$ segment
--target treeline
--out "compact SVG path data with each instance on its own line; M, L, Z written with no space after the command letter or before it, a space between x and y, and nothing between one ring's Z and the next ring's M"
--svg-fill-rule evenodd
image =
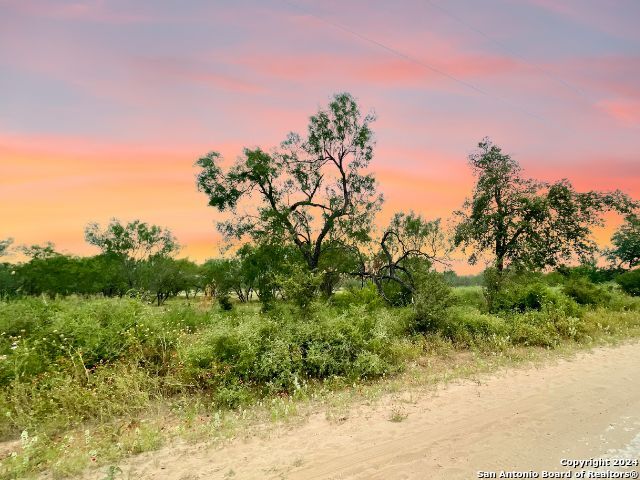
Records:
M223 170L221 155L213 151L198 159L196 186L225 219L217 225L227 241L235 243L236 254L197 265L187 259L174 259L180 247L170 230L138 220L124 224L115 219L102 229L97 223L86 226L85 239L103 252L95 257L82 258L59 254L51 245L20 248L30 260L16 265L4 263L0 271L0 296L33 295L101 294L107 296L150 296L158 305L171 296L203 293L217 296L224 308L230 308L231 295L243 303L257 296L267 310L277 297L304 305L319 297L331 298L340 284L373 285L378 295L391 306L413 303L420 280L437 265L446 270L454 248L467 253L470 264L482 262L488 267L482 277L459 277L449 271L444 278L451 285L483 284L490 310L494 300L514 272L556 272L567 277L570 265L581 262L584 274L596 282L619 278L629 293L639 273L622 274L640 265L640 234L639 203L622 192L577 191L567 179L551 183L525 177L518 162L486 138L479 143L476 151L469 156L469 165L477 181L469 197L455 214L453 231L445 231L439 219L429 219L411 212L399 212L379 231L374 230L375 218L383 202L374 175L367 170L374 156L373 114L362 115L356 101L349 93L336 94L327 107L310 117L306 136L292 133L276 149L246 148L234 164ZM591 232L602 225L607 212L618 212L626 221L613 235L610 250L600 252ZM593 267L599 254L608 258L611 267L604 270ZM10 247L10 240L0 241L0 256Z
M200 294L217 297L228 308L231 295L243 303L257 296L264 297L270 288L272 297L276 295L275 286L276 274L284 276L288 271L283 265L287 261L286 254L255 249L247 245L242 248L231 258L211 259L201 264L185 259L177 259L172 256L180 249L171 232L163 228L138 221L123 224L115 218L103 231L95 223L87 227L85 235L89 242L101 248L103 252L95 256L83 257L69 255L58 252L53 244L19 247L15 249L29 259L19 263L0 262L0 298L46 295L53 297L72 295L99 295L107 297L138 297L161 304L170 297L181 295L188 297ZM11 244L5 241L7 247Z

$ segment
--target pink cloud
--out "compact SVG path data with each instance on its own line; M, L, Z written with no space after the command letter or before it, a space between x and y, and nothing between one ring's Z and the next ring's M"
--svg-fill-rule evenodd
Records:
M64 20L87 21L94 22L120 24L147 22L154 20L152 16L145 14L131 13L129 9L116 10L109 8L108 4L103 0L93 0L80 2L76 1L68 2L54 2L42 0L10 0L5 4L21 14L42 17Z
M434 83L452 83L445 76L421 64L383 53L360 55L356 57L344 55L314 54L302 56L298 55L243 55L232 61L249 69L255 74L293 81L321 81L342 78L344 82L364 82L387 86L428 86ZM483 54L472 55L453 52L439 52L431 54L428 63L439 70L460 78L490 77L523 71L518 62L504 56Z
M597 105L605 112L614 119L624 125L629 126L640 126L640 101L631 101L624 99L610 99L599 101Z
M264 88L255 82L236 76L220 72L224 66L219 64L205 65L186 58L173 58L167 57L143 58L139 57L132 60L130 64L145 81L163 82L173 81L197 84L242 93L258 93L264 91Z

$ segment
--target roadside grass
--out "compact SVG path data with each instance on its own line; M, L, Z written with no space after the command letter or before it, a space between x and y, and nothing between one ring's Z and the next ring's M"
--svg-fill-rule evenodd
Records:
M26 301L23 314L15 304L0 304L0 323L4 331L3 365L0 398L0 430L6 441L1 446L0 479L35 478L45 470L54 478L65 478L97 467L108 478L120 478L116 466L124 457L158 449L177 440L219 445L239 437L270 434L277 428L288 428L324 410L327 421L338 424L348 421L353 408L360 404L376 405L384 398L391 398L394 405L388 420L401 423L406 417L403 402L412 402L454 380L477 380L481 375L509 367L528 365L568 356L595 346L610 345L640 337L640 300L618 295L606 307L579 307L574 318L554 309L517 315L494 316L478 310L478 288L464 287L461 304L453 308L452 317L435 332L422 335L407 333L412 310L375 308L354 305L345 311L318 305L314 311L283 310L265 319L253 305L229 313L177 303L160 309L108 300ZM45 342L54 330L63 332L67 341ZM104 322L109 334L92 331ZM304 359L296 353L301 344L307 349ZM88 315L94 317L88 329L82 319ZM83 353L93 347L93 363ZM18 348L11 349L18 336Z

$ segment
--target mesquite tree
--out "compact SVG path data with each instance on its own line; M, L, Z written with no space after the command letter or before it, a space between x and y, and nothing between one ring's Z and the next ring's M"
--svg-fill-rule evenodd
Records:
M195 163L201 169L197 177L197 188L208 196L210 206L233 213L231 219L217 225L226 238L241 238L248 235L257 243L294 244L310 271L316 271L321 264L321 260L330 250L368 241L373 217L380 207L383 198L376 191L376 182L372 174L365 171L373 157L373 134L370 125L374 118L373 114L362 115L354 98L349 93L342 93L334 96L326 109L321 109L310 118L306 138L292 132L279 148L269 153L259 148L253 149L245 148L242 157L224 172L220 164L222 160L218 152L210 152Z
M100 248L103 254L119 259L130 288L136 283L136 269L139 264L152 258L168 257L178 252L180 246L171 231L162 227L137 220L132 221L125 224L114 218L103 229L98 223L90 223L85 228L85 240L90 244Z
M406 213L400 212L394 215L388 226L384 229L378 242L377 250L367 257L360 254L360 270L353 273L363 279L370 279L376 285L378 292L389 304L405 304L410 302L416 290L417 285L416 274L421 274L435 263L448 266L448 258L449 248L441 224L440 219L428 220L413 212Z
M487 139L479 143L479 151L469 156L469 163L477 180L471 198L466 200L462 210L455 213L460 218L455 231L454 244L473 251L468 260L473 265L482 253L490 252L494 268L501 273L508 265L536 269L558 265L575 257L584 260L591 258L598 248L592 236L592 228L603 224L603 213L613 210L626 214L635 208L635 204L623 192L577 192L567 179L550 183L524 178L519 163Z

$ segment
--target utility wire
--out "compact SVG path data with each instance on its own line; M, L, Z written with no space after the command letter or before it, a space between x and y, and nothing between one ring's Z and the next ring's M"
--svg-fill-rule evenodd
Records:
M336 22L314 13L306 8L286 0L281 0L285 3L301 11L307 15L315 18L325 23L350 34L364 41L374 45L398 57L427 69L440 75L464 86L469 89L488 97L496 99L514 109L518 110L535 119L548 125L550 121L535 113L531 112L503 97L491 93L475 85L454 76L445 71L417 58L411 56L370 37L362 34L342 24Z
M497 40L476 27L472 25L445 8L431 0L424 0L430 5L456 21L466 27L482 36L498 47L506 51L514 57L536 70L542 73L549 78L565 87L591 103L591 99L581 90L560 77L545 69L531 62L510 47Z

